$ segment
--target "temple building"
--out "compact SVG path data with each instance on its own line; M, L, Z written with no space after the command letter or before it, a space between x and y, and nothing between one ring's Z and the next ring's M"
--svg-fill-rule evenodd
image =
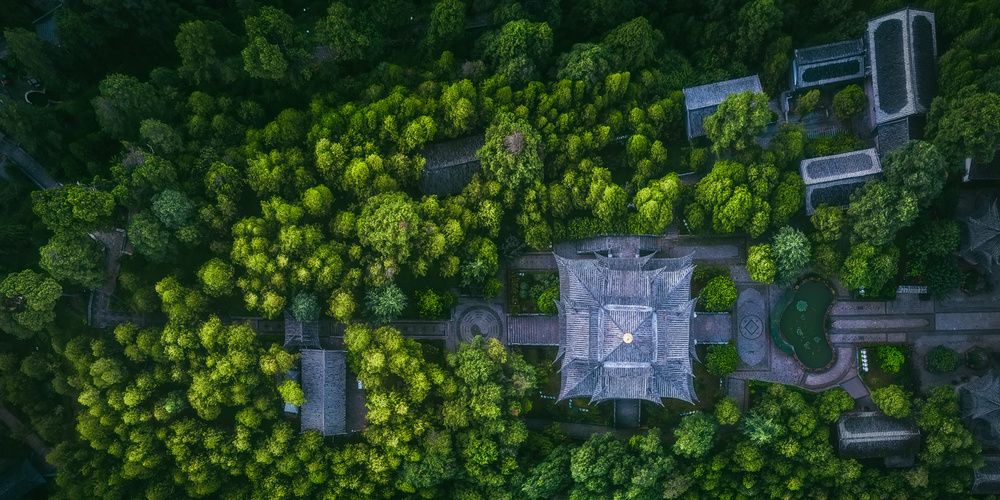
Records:
M977 379L963 385L960 390L961 408L964 418L968 419L971 428L977 432L985 445L1000 441L1000 379L991 371Z
M760 81L757 75L713 83L696 87L682 89L685 99L687 136L689 140L706 135L703 126L704 120L715 113L719 105L730 95L750 91L757 93L763 93Z
M988 495L996 495L1000 494L1000 456L988 455L983 457L984 461L984 465L973 470L973 484L971 490L971 494Z
M329 350L303 349L301 353L301 379L305 402L301 407L301 430L304 432L311 429L319 430L323 436L341 435L347 433L346 416L346 352Z
M913 465L920 445L920 434L916 423L911 419L898 419L879 412L849 412L842 415L837 424L839 451L840 457L857 459L872 458L883 458L886 467L905 467Z
M480 161L476 155L477 151L485 145L485 136L480 134L428 145L419 154L425 158L425 162L421 177L421 183L424 194L443 196L456 194L462 191L480 169Z
M990 204L982 206L975 214L960 219L962 234L960 249L961 256L968 261L981 265L987 271L991 273L1000 266L1000 214L998 214L997 201L993 200Z
M935 17L933 12L908 8L869 20L865 38L868 47L874 114L873 127L875 131L880 154L884 155L906 144L909 140L922 138L924 118L936 93L937 43L935 33Z
M865 57L866 53L863 40L856 39L800 49L795 49L791 69L791 89L795 91L863 79L866 73Z
M559 351L556 359L561 359L561 387L558 400L586 396L593 402L608 400L646 400L662 404L661 398L672 398L690 402L696 399L691 358L694 351L690 333L690 322L696 300L690 299L690 282L693 270L692 255L679 258L653 258L653 254L643 256L634 248L593 252L593 259L582 255L574 259L556 256L562 297L557 303L559 324Z
M800 173L806 186L806 213L811 216L820 205L845 206L850 202L851 195L868 181L880 178L882 171L881 165L875 149L867 149L858 151L804 160L800 163Z

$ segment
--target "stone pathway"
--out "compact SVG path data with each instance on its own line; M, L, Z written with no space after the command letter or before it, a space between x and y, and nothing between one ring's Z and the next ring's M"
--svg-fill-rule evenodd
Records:
M13 436L20 436L20 440L32 449L34 453L44 460L51 452L49 448L39 436L29 429L30 428L3 406L2 402L0 402L0 421L10 429Z
M63 185L53 180L47 173L43 166L20 147L17 144L13 139L0 132L0 155L4 156L15 163L24 173L33 182L42 190L57 188Z

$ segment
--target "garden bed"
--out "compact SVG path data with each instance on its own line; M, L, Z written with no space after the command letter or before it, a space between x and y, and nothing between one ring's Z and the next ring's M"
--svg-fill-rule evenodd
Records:
M892 385L902 386L906 391L912 391L915 386L911 361L910 346L906 344L897 344L891 345L902 352L905 360L898 371L894 373L888 373L882 370L878 350L882 345L866 345L862 347L867 350L868 372L860 372L867 387L871 390L882 388Z
M538 299L544 291L553 287L558 288L558 273L547 271L512 271L509 276L508 297L508 310L511 315L530 314L545 314L538 308Z

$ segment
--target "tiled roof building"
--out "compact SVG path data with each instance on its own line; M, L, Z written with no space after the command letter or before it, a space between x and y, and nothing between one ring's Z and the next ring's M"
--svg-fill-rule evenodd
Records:
M842 415L837 424L839 453L842 458L886 458L886 465L912 463L912 457L919 451L920 434L915 422L911 419L898 419L879 412L850 412Z
M972 494L990 495L996 495L1000 494L1000 456L984 456L984 465L973 470L973 483L971 491Z
M810 216L820 205L841 206L847 205L853 192L869 181L880 177L882 169L875 149L867 149L847 153L803 160L800 164L800 173L806 186L806 211Z
M476 156L476 152L485 145L485 137L481 135L475 135L449 141L427 145L420 153L425 159L421 182L424 193L431 195L445 196L461 192L480 169L480 161Z
M606 255L596 254L596 259L569 259L557 256L562 298L558 303L560 348L562 382L559 398L588 397L595 402L611 399L643 399L662 404L661 398L673 398L690 402L695 399L691 358L693 347L690 336L690 323L695 301L690 299L690 279L694 268L691 255L682 258L654 259L650 256L616 257L610 252Z
M963 258L981 265L988 271L992 272L1000 266L1000 214L997 207L997 201L996 200L981 208L971 216L960 219L962 232L962 240L960 248L960 252Z
M793 91L865 78L865 49L863 40L857 39L794 50L791 75L791 87Z
M732 94L736 94L748 91L759 93L763 92L758 75L751 76L683 89L685 99L687 136L689 140L698 137L705 136L703 125L704 120L716 112L719 104Z
M318 430L325 436L346 434L346 352L342 351L303 349L301 353L301 371L302 389L306 400L301 409L301 428L303 432L312 429Z

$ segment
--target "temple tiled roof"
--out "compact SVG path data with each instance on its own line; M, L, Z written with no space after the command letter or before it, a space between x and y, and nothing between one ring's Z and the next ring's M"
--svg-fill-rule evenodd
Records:
M866 36L868 45L875 105L875 122L879 125L914 114L926 113L936 92L936 71L937 49L934 12L906 8L869 20Z
M912 419L897 419L878 412L850 412L842 415L837 424L840 456L844 458L869 458L914 455L919 450L920 438L919 430Z
M989 426L993 436L1000 436L1000 378L996 377L991 371L973 381L963 385L960 392L962 411L965 417L974 420L980 420Z
M460 193L480 169L480 162L475 153L485 145L485 137L481 135L474 135L449 141L427 145L420 153L425 159L421 181L423 190L427 195L435 194L441 196Z
M984 461L984 465L973 470L973 484L971 489L971 493L985 495L995 495L1000 494L1000 456L989 455L983 457Z
M800 164L800 173L805 184L809 185L856 177L881 173L882 169L876 152L873 148L840 154L803 160Z
M746 77L713 83L695 87L683 89L687 114L686 126L689 139L706 135L702 125L705 118L715 113L718 106L730 95L750 91L759 93L763 92L758 75L753 75Z
M997 201L993 202L981 208L971 216L961 219L962 239L960 250L963 257L981 265L987 270L992 272L1000 266L1000 214L998 214Z
M596 402L609 399L645 399L660 404L662 398L674 398L690 402L695 398L691 357L690 321L695 301L690 299L691 256L672 259L653 259L649 257L612 258L598 254L596 259L567 259L556 255L560 278L561 299L557 304L559 311L559 355L562 359L562 383L559 399L589 397Z
M923 131L926 124L926 119L925 115L913 115L879 125L877 129L877 139L879 154L883 156L904 146L911 140L919 140L923 138Z
M306 401L301 408L301 428L303 432L312 429L318 430L325 436L346 434L346 353L342 351L303 349L301 353L301 369L302 388Z
M857 39L794 50L795 55L792 65L792 89L796 90L863 78L865 74L865 51L863 40Z
M0 475L0 499L19 499L26 495L37 487L45 484L45 480L29 460L23 460L22 462L6 471L3 475Z
M289 349L296 348L305 349L309 348L316 349L320 348L319 337L319 321L299 321L289 312L285 310L284 319L284 348Z

